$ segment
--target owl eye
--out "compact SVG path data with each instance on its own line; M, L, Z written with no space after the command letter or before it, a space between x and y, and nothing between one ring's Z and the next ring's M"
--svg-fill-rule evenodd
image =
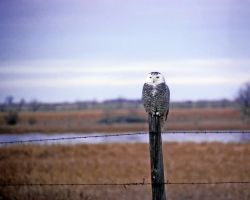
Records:
M152 78L152 76L148 77L151 78Z
M158 79L159 77L160 76L155 77Z

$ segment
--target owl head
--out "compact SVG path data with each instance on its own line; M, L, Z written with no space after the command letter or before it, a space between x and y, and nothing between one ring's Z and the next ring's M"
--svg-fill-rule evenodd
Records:
M163 83L165 83L165 80L162 74L158 72L151 72L147 75L146 82L148 84L153 85L157 85Z

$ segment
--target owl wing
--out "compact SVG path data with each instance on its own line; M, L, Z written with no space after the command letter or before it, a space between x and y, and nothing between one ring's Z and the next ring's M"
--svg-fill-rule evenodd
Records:
M152 98L151 98L153 87L148 84L145 83L143 86L142 94L142 98L143 104L145 108L146 112L150 112L151 104L151 102Z
M166 105L167 109L165 115L165 120L166 122L167 118L169 111L170 97L170 91L168 85L166 85Z

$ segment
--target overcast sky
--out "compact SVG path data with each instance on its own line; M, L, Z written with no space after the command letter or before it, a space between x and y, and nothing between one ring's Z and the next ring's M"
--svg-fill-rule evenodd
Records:
M250 1L214 0L153 1L143 0L104 0L52 0L0 0L0 101L3 102L6 96L11 95L17 100L23 98L27 100L35 99L48 102L56 101L99 100L121 97L128 98L140 98L143 83L147 73L151 71L159 71L163 73L170 88L172 100L185 100L235 98L238 88L250 78Z

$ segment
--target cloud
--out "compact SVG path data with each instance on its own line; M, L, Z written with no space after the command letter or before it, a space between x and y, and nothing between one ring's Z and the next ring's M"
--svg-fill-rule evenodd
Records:
M73 73L103 73L101 74L110 73L135 72L148 72L156 70L174 72L178 73L182 71L189 71L194 72L198 70L204 70L204 73L212 68L212 70L231 70L235 67L240 72L242 68L250 70L250 59L188 59L186 60L180 60L158 61L140 62L142 61L134 62L121 62L123 63L118 62L98 61L100 62L93 61L71 60L56 60L24 62L22 63L2 64L0 67L0 74L44 74Z
M209 77L199 77L195 76L191 77L183 77L171 78L168 82L174 85L204 85L213 86L213 87L217 85L237 85L245 82L249 80L249 76L243 75L242 75L235 77L236 76L226 77L215 76Z
M137 87L143 85L145 79L141 78L132 78L120 79L104 76L94 76L92 77L81 77L59 78L61 77L55 78L33 78L25 79L7 80L1 81L0 89L3 88L37 88L41 87L50 88L60 88L83 87L106 87L106 86L114 88L133 86ZM243 83L249 80L249 75L233 75L225 77L217 76L212 76L208 77L204 76L185 76L171 77L166 80L169 85L181 85L185 86L200 85L214 86L223 85L238 85Z
M83 86L87 87L108 86L116 87L133 85L137 85L140 81L134 79L132 80L127 79L129 80L109 79L108 77L94 76L96 77L83 78L85 77L79 78L81 77L75 78L56 78L34 79L36 78L26 79L11 80L1 81L0 89L1 88L29 88L39 87L60 88L79 87Z
M118 90L122 87L139 87L143 85L146 74L151 71L159 71L166 75L166 80L169 85L184 86L206 85L212 87L220 85L239 85L249 80L250 67L250 60L234 59L192 59L190 60L175 60L163 62L134 62L122 64L113 62L89 62L78 60L66 60L41 62L37 61L18 64L7 65L0 68L0 76L5 78L0 79L0 89L13 88L19 89L26 88L57 88L102 87L111 87Z

